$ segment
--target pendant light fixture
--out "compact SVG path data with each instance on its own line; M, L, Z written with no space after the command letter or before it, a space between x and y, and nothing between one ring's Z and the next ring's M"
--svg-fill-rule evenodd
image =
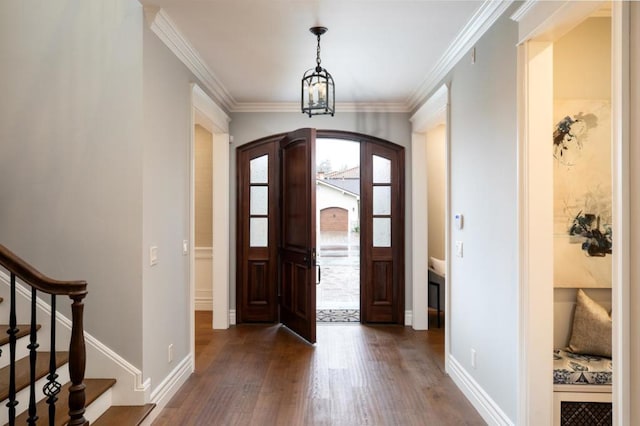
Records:
M320 50L320 41L321 35L327 32L327 27L311 27L310 32L317 36L317 48L316 67L310 69L305 72L302 79L301 98L301 103L302 113L312 116L317 115L329 114L333 116L335 111L334 86L334 82L332 77L327 70L321 67Z

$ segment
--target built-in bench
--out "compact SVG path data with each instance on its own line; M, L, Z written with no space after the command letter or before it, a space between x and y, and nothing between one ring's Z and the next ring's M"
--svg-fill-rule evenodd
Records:
M611 396L613 365L611 358L596 355L573 353L568 350L571 341L572 325L576 302L576 289L556 289L556 296L554 312L555 332L554 343L556 347L553 354L554 408L554 424L562 426L592 424L612 424L612 413ZM588 292L602 305L610 304L610 292L598 290Z

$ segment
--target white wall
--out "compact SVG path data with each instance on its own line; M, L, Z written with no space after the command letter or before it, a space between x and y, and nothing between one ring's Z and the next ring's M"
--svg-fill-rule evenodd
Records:
M405 209L406 213L405 224L405 309L410 309L412 292L410 247L412 242L411 223L411 129L409 121L409 114L401 113L387 113L343 112L337 111L335 116L315 116L311 118L298 112L268 113L235 113L231 115L230 133L233 138L230 162L230 179L231 187L230 200L236 200L236 147L266 136L286 132L305 127L350 131L375 136L405 147L405 190L406 198ZM230 276L235 278L236 264L235 239L236 219L236 206L234 201L230 206L231 229L230 250ZM235 309L236 302L235 279L231 278L230 305L231 309Z
M189 71L157 37L150 29L144 28L144 84L143 88L144 110L143 209L142 250L144 254L142 282L143 290L142 308L143 314L143 376L151 378L152 394L162 380L190 353L189 323L190 311L189 288L189 259L182 251L183 240L189 240L190 224L189 198L190 188L190 142L192 129L191 114L191 83L193 78ZM149 250L151 246L158 246L158 263L154 266L149 266ZM173 362L168 362L168 345L173 345Z
M88 283L84 328L137 367L142 367L142 240L142 40L142 9L138 3L125 0L96 0L89 2L18 0L8 0L0 2L0 160L0 241L46 274L59 279L85 279ZM60 300L57 306L69 316L68 302Z
M448 256L451 267L447 280L450 287L450 353L453 358L512 422L517 418L518 276L518 262L517 135L516 46L518 25L503 15L476 45L476 61L473 65L467 56L451 72L450 141L451 211L464 214L464 230L452 229L451 246ZM463 258L455 257L455 241L463 241ZM471 349L477 352L477 368L471 366Z

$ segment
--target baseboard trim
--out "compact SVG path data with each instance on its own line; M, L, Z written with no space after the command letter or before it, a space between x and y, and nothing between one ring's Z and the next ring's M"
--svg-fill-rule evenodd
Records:
M195 310L198 311L212 311L213 309L213 301L212 297L208 297L204 296L206 297L196 297L195 300Z
M448 359L449 370L448 373L454 382L483 418L489 425L512 426L514 424L495 402L453 356L449 354Z
M193 354L188 354L167 376L151 393L150 402L156 405L145 419L142 425L151 425L156 418L171 399L188 379L191 375L194 369L194 359Z
M413 313L411 310L407 310L406 312L405 310L405 316L404 325L407 326L412 326L413 324Z
M151 403L156 403L156 408L165 406L170 399L171 399L192 373L193 369L193 354L188 354L151 393Z
M236 310L229 310L229 324L232 325L236 325Z

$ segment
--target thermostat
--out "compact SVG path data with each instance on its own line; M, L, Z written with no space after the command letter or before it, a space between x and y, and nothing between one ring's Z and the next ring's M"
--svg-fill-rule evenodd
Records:
M460 230L463 229L463 215L458 213L459 214L455 214L454 219L456 228Z

